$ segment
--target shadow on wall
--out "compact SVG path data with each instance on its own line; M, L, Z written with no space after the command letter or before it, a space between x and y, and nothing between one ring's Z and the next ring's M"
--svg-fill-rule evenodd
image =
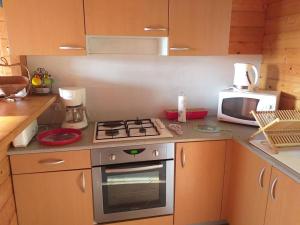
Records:
M262 68L261 84L261 88L268 90L276 90L281 91L280 101L279 106L280 109L293 109L297 108L297 98L296 96L286 92L285 89L284 84L281 83L281 79L282 75L291 74L292 74L294 69L293 66L285 65L280 67L278 64L269 64Z
M90 121L126 119L132 119L133 114L140 118L149 118L154 116L163 117L163 112L166 108L161 104L160 97L156 94L155 90L145 87L141 87L134 85L115 83L110 83L103 80L90 78L85 80L86 96L87 101L86 104L88 115ZM40 117L40 122L45 123L61 123L64 118L64 108L63 104L59 99L60 103L55 104ZM61 87L68 86L82 86L80 80L82 77L75 77L72 74L73 80L65 84L62 81L59 86ZM160 108L153 109L152 105L161 105ZM53 92L58 94L58 87L54 87ZM133 109L138 109L138 112L132 112ZM155 110L156 115L152 114ZM172 107L170 105L166 107Z

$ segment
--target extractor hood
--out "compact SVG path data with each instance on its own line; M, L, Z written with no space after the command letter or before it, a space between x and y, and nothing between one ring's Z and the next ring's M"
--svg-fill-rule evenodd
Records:
M87 35L87 54L120 54L143 55L155 55L168 56L168 37L139 37L133 36L135 37L121 36L95 36Z

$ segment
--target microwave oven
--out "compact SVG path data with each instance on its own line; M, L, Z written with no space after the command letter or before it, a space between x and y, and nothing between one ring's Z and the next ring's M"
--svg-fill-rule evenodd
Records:
M220 92L219 95L218 112L217 114L218 120L223 121L248 125L257 126L255 119L250 112L253 111L274 111L278 109L279 100L280 96L280 92L274 91L266 91L244 92L238 91L234 89L228 89Z

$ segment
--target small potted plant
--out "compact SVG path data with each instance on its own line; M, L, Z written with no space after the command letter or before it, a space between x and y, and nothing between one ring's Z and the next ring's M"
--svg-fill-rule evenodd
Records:
M52 79L50 74L43 68L37 68L37 69L34 73L31 80L32 89L32 93L34 94L41 95L46 95L51 93L52 91L52 85L54 80Z

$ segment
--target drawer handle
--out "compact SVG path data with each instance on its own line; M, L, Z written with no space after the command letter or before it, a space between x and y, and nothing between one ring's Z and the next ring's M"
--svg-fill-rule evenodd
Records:
M60 46L59 49L62 50L85 50L85 48L84 47L74 46Z
M278 181L278 177L277 179L276 177L271 186L271 189L270 194L272 199L275 200L276 200L275 191L276 186Z
M186 47L180 47L182 48L176 47L171 47L170 50L173 51L187 51L192 50L190 48Z
M146 31L166 31L169 29L160 27L155 28L151 27L146 27L145 26L144 31L148 32Z
M44 160L40 160L39 163L41 164L52 165L56 165L64 163L66 161L59 159L46 159Z
M82 172L81 175L81 182L82 186L81 189L82 187L82 192L85 193L86 191L86 181L84 172Z
M258 183L259 181L259 185L262 189L263 187L263 179L265 172L266 168L263 168L260 173L259 176Z
M186 156L183 148L181 148L181 164L182 168L184 168L186 163Z

